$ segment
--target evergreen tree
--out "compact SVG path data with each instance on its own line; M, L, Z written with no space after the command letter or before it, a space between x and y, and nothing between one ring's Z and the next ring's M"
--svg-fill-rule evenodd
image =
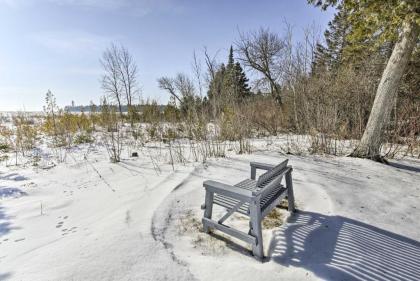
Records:
M313 66L313 72L329 70L334 70L340 65L343 60L343 53L345 48L348 44L347 36L348 36L351 27L348 21L348 13L346 9L340 4L337 8L338 12L334 16L333 20L328 23L328 27L324 34L326 47L320 44L317 44L315 54L315 60Z
M233 50L233 48L231 45L230 47L228 59L227 69L228 67L228 69L232 69L234 66Z
M210 101L215 98L217 99L219 103L224 104L231 102L237 102L242 100L247 97L249 97L251 93L250 88L248 85L248 79L239 62L235 62L233 55L233 49L231 45L229 52L228 61L226 67L223 63L219 69L216 73L214 79L211 81L209 86L208 97Z
M226 69L223 63L222 63L220 67L216 72L214 76L214 79L211 80L209 85L208 96L209 100L218 99L222 98L223 96L223 87L226 70Z
M327 65L330 60L329 55L329 53L326 47L319 43L317 43L316 46L314 53L314 59L312 63L312 73L315 74L322 73L328 70Z
M248 84L249 79L248 79L239 62L235 62L235 78L236 92L236 96L241 100L250 96L251 94L250 88Z

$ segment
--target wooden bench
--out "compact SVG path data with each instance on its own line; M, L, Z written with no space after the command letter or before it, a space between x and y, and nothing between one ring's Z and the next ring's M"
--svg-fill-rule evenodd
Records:
M252 251L255 257L262 259L264 257L261 222L266 215L281 202L281 201L287 194L288 202L288 211L295 212L292 179L292 167L287 165L288 159L275 166L274 165L252 162L250 163L251 169L251 177L233 185L226 184L210 180L204 181L203 185L206 191L205 198L205 202L202 208L205 209L202 221L204 230L207 234L212 229L216 229L252 245ZM235 211L250 218L250 231L246 233L223 224ZM221 218L216 221L212 219L213 204L224 207L227 211ZM256 169L267 171L256 180ZM286 180L286 186L281 184L283 176Z

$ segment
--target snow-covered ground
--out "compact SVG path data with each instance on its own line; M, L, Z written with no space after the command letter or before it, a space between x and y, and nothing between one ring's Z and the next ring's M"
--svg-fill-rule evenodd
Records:
M110 164L105 150L92 151L86 161L83 153L76 151L63 163L47 170L18 166L0 167L0 280L318 280L420 280L420 166L419 160L399 160L388 166L366 160L341 157L295 156L260 150L252 155L231 155L226 158L209 160L206 164L188 163L181 165L157 164L147 157L127 158L117 164ZM204 199L202 181L206 179L218 180L232 184L249 176L249 161L276 163L287 157L293 168L294 186L298 212L291 216L281 208L282 226L264 229L264 237L266 260L262 263L253 258L247 246L218 234L208 235L200 232L201 206ZM236 216L231 223L247 225L243 218Z

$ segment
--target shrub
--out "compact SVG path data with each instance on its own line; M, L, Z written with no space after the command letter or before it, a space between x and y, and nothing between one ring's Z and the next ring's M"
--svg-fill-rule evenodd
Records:
M0 151L6 152L10 150L10 146L6 143L0 143Z
M74 143L77 145L87 143L93 143L94 141L93 137L91 135L85 134L80 134L75 136Z

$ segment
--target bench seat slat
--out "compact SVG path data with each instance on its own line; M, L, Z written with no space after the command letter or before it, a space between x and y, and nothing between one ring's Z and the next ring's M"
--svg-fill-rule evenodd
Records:
M218 194L214 196L214 200L219 201L225 204L228 204L229 206L230 207L235 205L241 201L237 200L236 200L229 197L222 195L218 195ZM249 205L249 203L245 202L241 207L242 209L247 210Z
M214 201L219 202L220 202L223 204L229 205L228 206L229 208L234 206L241 201L237 200L236 200L229 197L222 195L218 195L218 194L214 196ZM249 205L249 203L244 203L241 207L242 209L247 210Z
M253 191L256 189L256 181L251 179L246 179L242 181L234 185L234 186L245 189Z
M234 201L230 198L223 195L215 195L214 198L213 203L226 208L231 209L238 203L240 202L238 201ZM245 203L236 211L244 215L248 215L249 203Z

